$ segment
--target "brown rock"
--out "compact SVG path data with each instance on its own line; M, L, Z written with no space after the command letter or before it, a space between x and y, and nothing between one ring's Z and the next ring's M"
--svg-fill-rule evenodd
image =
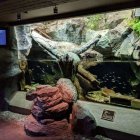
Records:
M97 126L96 121L93 115L94 114L92 114L85 108L84 108L82 104L78 103L77 103L73 106L72 119L73 117L71 124L72 124L72 128L74 132L84 136L86 137L90 137L95 135L96 133L96 128Z
M64 101L68 103L71 103L76 101L77 99L77 92L75 87L71 81L71 80L64 78L62 78L58 80L57 85L57 86L62 94L63 98Z
M62 97L58 97L57 99L53 100L50 102L46 102L43 106L43 108L49 108L55 106L61 102L62 101ZM53 98L52 97L52 99L53 99Z
M68 125L66 119L69 121L69 115L72 111L72 102L76 99L77 95L76 89L75 88L71 81L68 79L64 79L62 80L63 81L59 80L57 87L54 87L46 85L42 85L38 87L36 91L31 92L31 94L35 96L34 103L34 105L31 112L32 112L32 115L29 116L25 122L25 130L27 134L36 136L45 135L56 135L61 133L61 130L63 133L65 129L66 130ZM69 82L64 82L67 81Z
M48 112L56 112L54 113L58 112L57 113L67 110L69 106L68 103L63 102L61 103L60 103L57 105L46 110Z
M67 133L69 136L71 132L70 133L69 128L67 121L67 120L57 121L51 122L46 125L43 125L37 122L31 114L30 116L29 116L26 118L24 127L26 132L28 135L37 136L62 136Z
M72 94L70 90L71 89L69 89L64 85L59 85L58 88L60 89L60 93L61 92L63 96L62 97L65 102L70 103L72 102L73 98Z
M62 99L62 95L59 91L58 93L54 95L51 97L43 97L41 98L42 100L43 101L47 103L48 103L61 97Z
M52 95L57 94L58 91L59 93L59 89L56 87L46 86L48 87L45 87L33 92L35 94L37 94L37 96L41 97L50 96L54 96Z
M58 92L58 94L55 94L55 95L51 97L46 97L48 96L44 97L37 97L35 101L35 104L39 106L43 109L46 109L54 106L60 103L61 101L62 103L62 97L61 93Z
M40 85L35 88L38 90L39 90L46 87L52 87L49 85Z

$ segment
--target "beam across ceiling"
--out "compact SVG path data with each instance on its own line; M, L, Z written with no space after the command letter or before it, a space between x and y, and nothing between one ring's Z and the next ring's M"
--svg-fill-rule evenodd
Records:
M4 1L0 1L0 16L6 15L8 14L12 14L20 12L31 11L29 10L34 10L47 7L53 6L61 4L70 2L74 1L78 1L76 0L2 0Z
M98 0L75 0L77 1L72 1L67 3L63 3L56 6L58 6L58 14L54 14L53 11L53 7L52 6L50 7L44 8L28 11L28 13L24 13L22 16L22 20L18 21L17 22L16 15L17 14L12 14L7 16L6 20L4 21L2 16L0 20L5 22L2 23L7 23L10 25L16 25L32 23L36 22L47 21L51 20L67 18L93 14L105 12L114 11L119 10L132 8L136 7L140 7L140 0L112 0L114 1L109 0L103 1L105 0L96 1Z

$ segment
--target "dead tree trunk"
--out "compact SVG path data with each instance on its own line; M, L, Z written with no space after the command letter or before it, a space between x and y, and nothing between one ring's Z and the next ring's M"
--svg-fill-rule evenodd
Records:
M52 55L60 57L62 56L61 52L58 52L57 47L57 42L50 40L41 35L37 32L36 31L32 31L31 35L34 40L42 46L43 46L43 50L44 49L52 54Z
M47 38L46 38L38 33L37 31L32 31L31 35L34 40L41 45L44 50L48 51L48 52L56 57L60 58L60 57L64 55L64 54L65 51L65 53L70 52L77 54L80 54L84 52L90 48L91 46L92 48L92 45L98 42L100 37L102 36L99 35L94 39L90 41L84 45L80 47L77 46L72 43L62 42L53 41ZM64 51L64 52L63 51L62 53L59 47L62 47ZM72 49L69 48L72 47Z

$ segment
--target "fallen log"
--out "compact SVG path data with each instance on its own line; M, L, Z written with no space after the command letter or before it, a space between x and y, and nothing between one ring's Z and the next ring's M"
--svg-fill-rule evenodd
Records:
M51 54L53 53L51 52L42 45L40 43L39 45L42 49L44 53L45 51L45 53L50 55L53 59L58 59L56 55L55 54Z
M85 61L81 63L78 65L78 73L79 73L93 84L94 84L98 85L99 83L96 78L97 78L96 75L91 74L91 73L86 70L87 69L92 66L96 66L98 64L96 62L88 61L89 62Z
M52 52L50 53L56 56L61 57L62 56L61 52L60 52L56 49L57 43L58 42L52 41L50 40L41 35L37 32L36 31L32 31L31 35L32 37L35 41L45 47L43 48L45 49L50 52Z
M32 38L38 43L42 45L40 46L43 46L43 50L44 48L45 50L59 58L68 53L69 52L75 53L76 54L80 54L84 52L90 48L91 48L92 45L97 43L100 40L98 39L102 36L99 35L94 39L90 41L82 46L81 47L73 43L67 42L61 42L53 41L43 36L39 33L37 31L33 30L31 34Z
M90 91L94 90L94 88L91 83L90 81L89 81L85 78L79 74L76 74L77 79L78 78L80 85L86 92L86 93Z
M78 79L75 75L74 84L77 90L78 94L78 99L80 99L84 100L85 99L84 96L83 90L81 86L80 85L80 84Z
M45 32L44 31L44 30L37 28L33 29L36 31L46 38L51 39L49 40L53 39Z

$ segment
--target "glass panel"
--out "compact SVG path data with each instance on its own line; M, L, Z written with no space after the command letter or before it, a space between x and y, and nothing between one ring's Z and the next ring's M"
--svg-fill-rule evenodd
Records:
M26 84L55 84L58 79L62 77L68 78L72 80L76 87L79 95L79 99L89 101L112 104L136 108L140 108L140 64L140 22L138 9L130 9L126 10L113 12L93 15L61 20L50 21L26 25L16 26L15 30L17 41L19 60L21 64L22 59L27 62L28 73L26 79ZM25 70L24 68L22 71L24 76Z

